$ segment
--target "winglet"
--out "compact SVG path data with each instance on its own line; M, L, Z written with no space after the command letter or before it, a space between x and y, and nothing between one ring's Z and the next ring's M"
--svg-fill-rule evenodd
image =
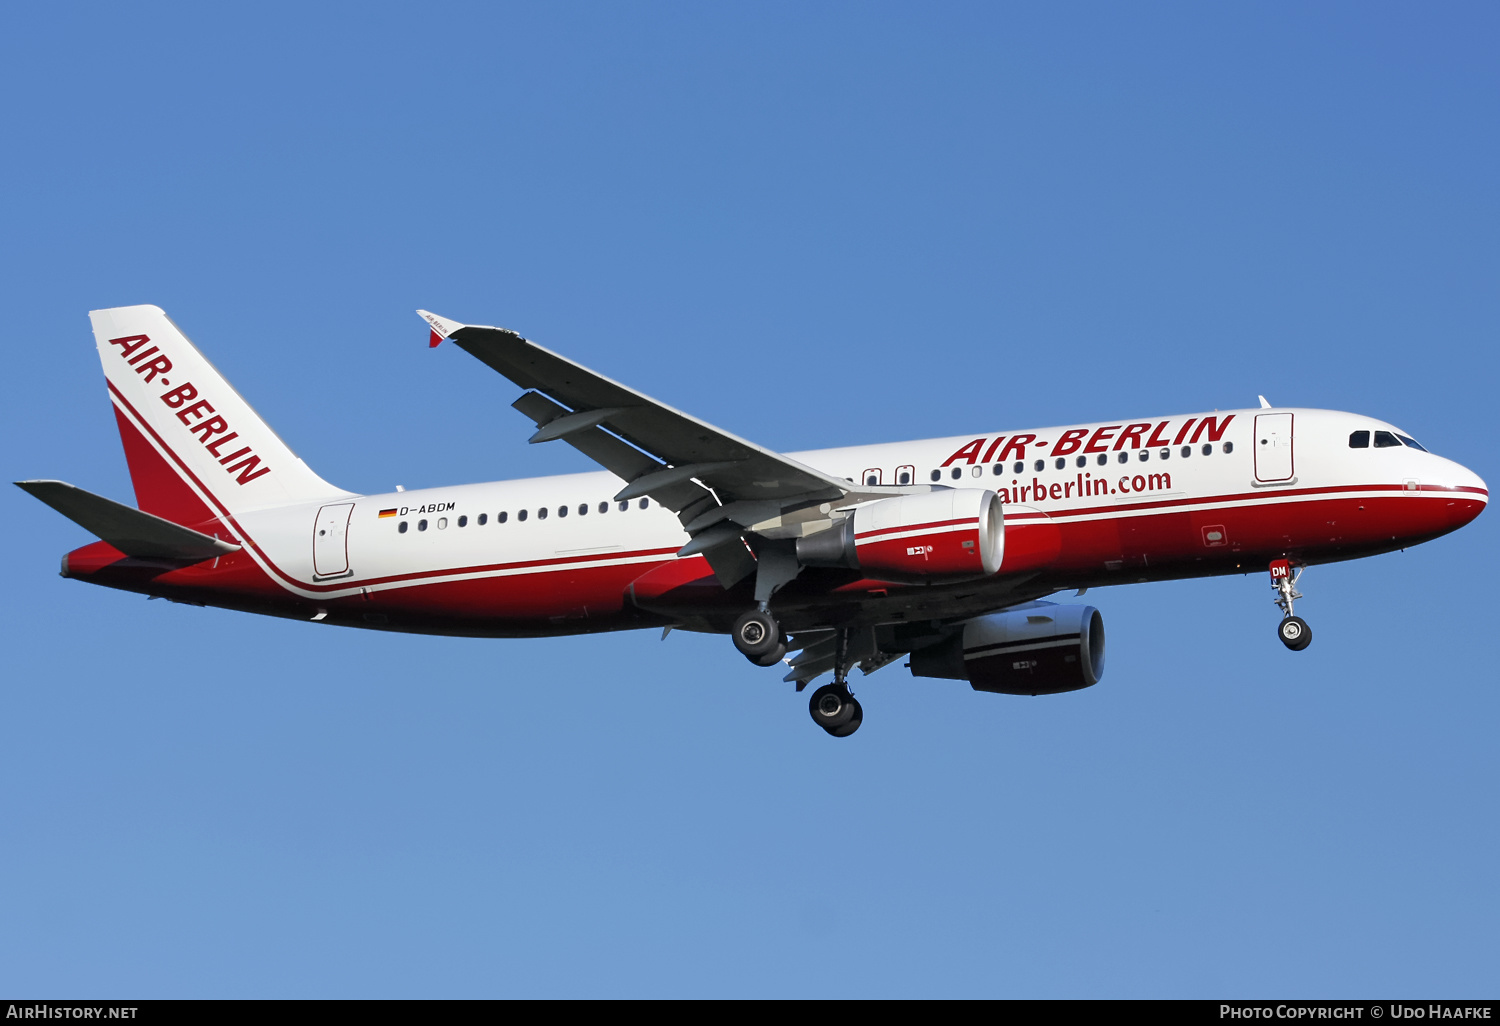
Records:
M427 311L418 309L416 313L429 324L431 331L429 341L429 348L435 348L447 337L460 328L465 326L461 323L444 318Z
M1272 406L1262 394L1258 396L1261 409L1269 409L1273 408Z

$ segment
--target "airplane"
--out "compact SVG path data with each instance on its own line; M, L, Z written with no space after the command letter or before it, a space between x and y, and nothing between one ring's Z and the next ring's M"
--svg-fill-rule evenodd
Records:
M912 675L968 681L973 690L1018 695L1061 694L1099 682L1106 652L1102 615L1095 606L1047 602L1048 596L1103 586L1268 571L1279 610L1278 637L1293 652L1311 644L1311 627L1293 610L1306 567L1404 549L1463 527L1487 506L1488 488L1470 469L1423 449L1407 431L1360 414L1260 404L1257 408L1021 430L783 454L756 445L594 372L507 329L462 323L422 311L430 347L452 342L524 390L511 405L536 425L530 443L565 442L604 468L596 472L365 495L331 486L296 456L157 306L93 310L92 324L137 501L134 508L53 479L15 483L101 539L64 555L61 576L153 597L347 627L453 636L514 638L653 628L726 634L752 664L783 667L798 692L830 671L808 702L813 721L835 738L853 735L864 718L848 679L856 665L867 675L906 656Z

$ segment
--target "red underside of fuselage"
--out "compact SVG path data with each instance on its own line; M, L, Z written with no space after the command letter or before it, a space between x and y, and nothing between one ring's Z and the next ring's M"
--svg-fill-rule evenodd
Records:
M1486 506L1486 495L1427 487L1418 495L1373 485L1358 498L1340 495L1356 489L1299 490L1300 501L1258 502L1218 509L1173 511L1171 503L1140 506L1141 514L1062 522L1006 524L1006 560L997 576L983 581L924 586L862 579L858 572L808 569L776 595L772 605L789 628L902 618L902 607L920 604L928 613L952 595L952 616L970 614L1071 588L1259 571L1279 557L1314 565L1412 546L1464 526ZM304 591L370 589L353 596L323 599L292 594L246 550L189 566L129 558L100 541L68 554L66 574L89 582L188 602L304 619L377 629L473 636L539 636L616 630L674 623L719 630L751 604L749 581L727 591L719 587L703 557L676 560L668 549L616 554L616 559L648 557L645 561L580 566L563 560L458 568L400 579L346 579L331 585L298 584ZM216 520L198 526L248 542L241 532ZM479 574L462 580L429 578ZM1372 490L1389 490L1389 495L1371 498ZM1229 496L1193 502L1231 501Z

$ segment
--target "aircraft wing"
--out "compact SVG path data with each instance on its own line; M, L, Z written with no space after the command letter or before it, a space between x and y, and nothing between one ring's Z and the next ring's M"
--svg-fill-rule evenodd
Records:
M696 479L708 484L724 502L784 502L841 500L850 490L846 483L716 427L610 379L503 328L459 324L419 310L436 335L447 338L512 381L553 401L547 406L523 399L515 405L540 425L532 442L572 438L601 426L657 460L656 467L620 465L628 484L618 498L632 498ZM608 459L599 459L609 469L618 471Z
M418 310L431 329L432 346L447 338L527 391L512 405L539 426L530 442L564 440L627 482L615 497L621 501L647 495L676 513L692 539L679 555L705 554L725 588L755 569L743 539L751 535L764 539L790 539L830 526L829 510L895 494L929 490L928 486L888 487L858 485L829 475L693 417L578 364L504 328L463 324Z

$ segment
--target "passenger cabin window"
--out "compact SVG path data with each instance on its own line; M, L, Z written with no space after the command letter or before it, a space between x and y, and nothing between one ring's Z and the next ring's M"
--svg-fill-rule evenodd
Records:
M467 516L465 515L457 518L457 526L461 528L467 526L468 520Z
M1370 431L1366 430L1358 430L1351 433L1349 437L1349 448L1368 448L1370 444Z
M939 469L935 469L931 471L930 477L933 482L939 481L941 477L941 473Z
M426 531L428 527L428 522L425 518L418 521L418 532Z
M1101 453L1096 457L1096 464L1102 466L1107 464L1108 458L1107 453Z
M962 473L962 469L956 466L951 469L951 477L954 479L959 479Z
M589 511L589 507L587 503L580 503L577 511L580 516L586 515Z
M1228 454L1233 453L1233 443L1227 441L1223 443L1222 448L1223 453Z
M1211 444L1205 443L1202 447L1202 454L1206 456L1212 454L1213 448Z
M1013 469L1013 473L1018 474L1022 473L1024 470L1024 461L1017 460L1014 464Z
M648 508L649 504L649 499L645 498L641 498L639 502L639 508L644 510Z
M1407 446L1425 452L1429 452L1414 439L1405 435L1398 434L1398 438Z
M1076 458L1076 465L1081 468L1087 465L1087 457L1082 455L1081 455Z
M627 511L629 507L629 500L619 501L619 511Z
M907 464L897 468L896 476L898 485L910 485L914 483L915 477L915 467Z
M408 522L404 521L401 521L398 526L398 533L406 533L408 529Z
M1159 458L1164 460L1170 458L1171 452L1170 448L1162 448L1159 453Z
M1045 468L1045 461L1039 459L1034 462L1034 472L1042 472Z
M610 504L606 501L601 501L598 505L598 512L601 514L607 513Z
M1129 458L1128 452L1122 451L1117 454L1117 462L1122 464L1127 462Z
M1144 449L1139 452L1138 459L1143 462L1148 461L1150 457L1149 450L1144 450Z
M548 517L549 511L547 507L540 507L537 512L537 518L542 521Z
M478 526L482 526L486 525L488 518L488 514L482 513L477 516L477 522Z
M1180 455L1184 458L1190 457L1192 453L1191 446L1184 445L1181 449Z
M881 470L877 468L866 469L863 473L863 481L866 486L879 486L882 482L881 478L882 474Z
M1379 448L1396 447L1400 447L1401 443L1393 433L1388 431L1378 430L1374 432L1374 447Z
M517 517L518 521L524 522L528 517L528 511L524 509L518 511ZM501 514L502 518L505 514Z

